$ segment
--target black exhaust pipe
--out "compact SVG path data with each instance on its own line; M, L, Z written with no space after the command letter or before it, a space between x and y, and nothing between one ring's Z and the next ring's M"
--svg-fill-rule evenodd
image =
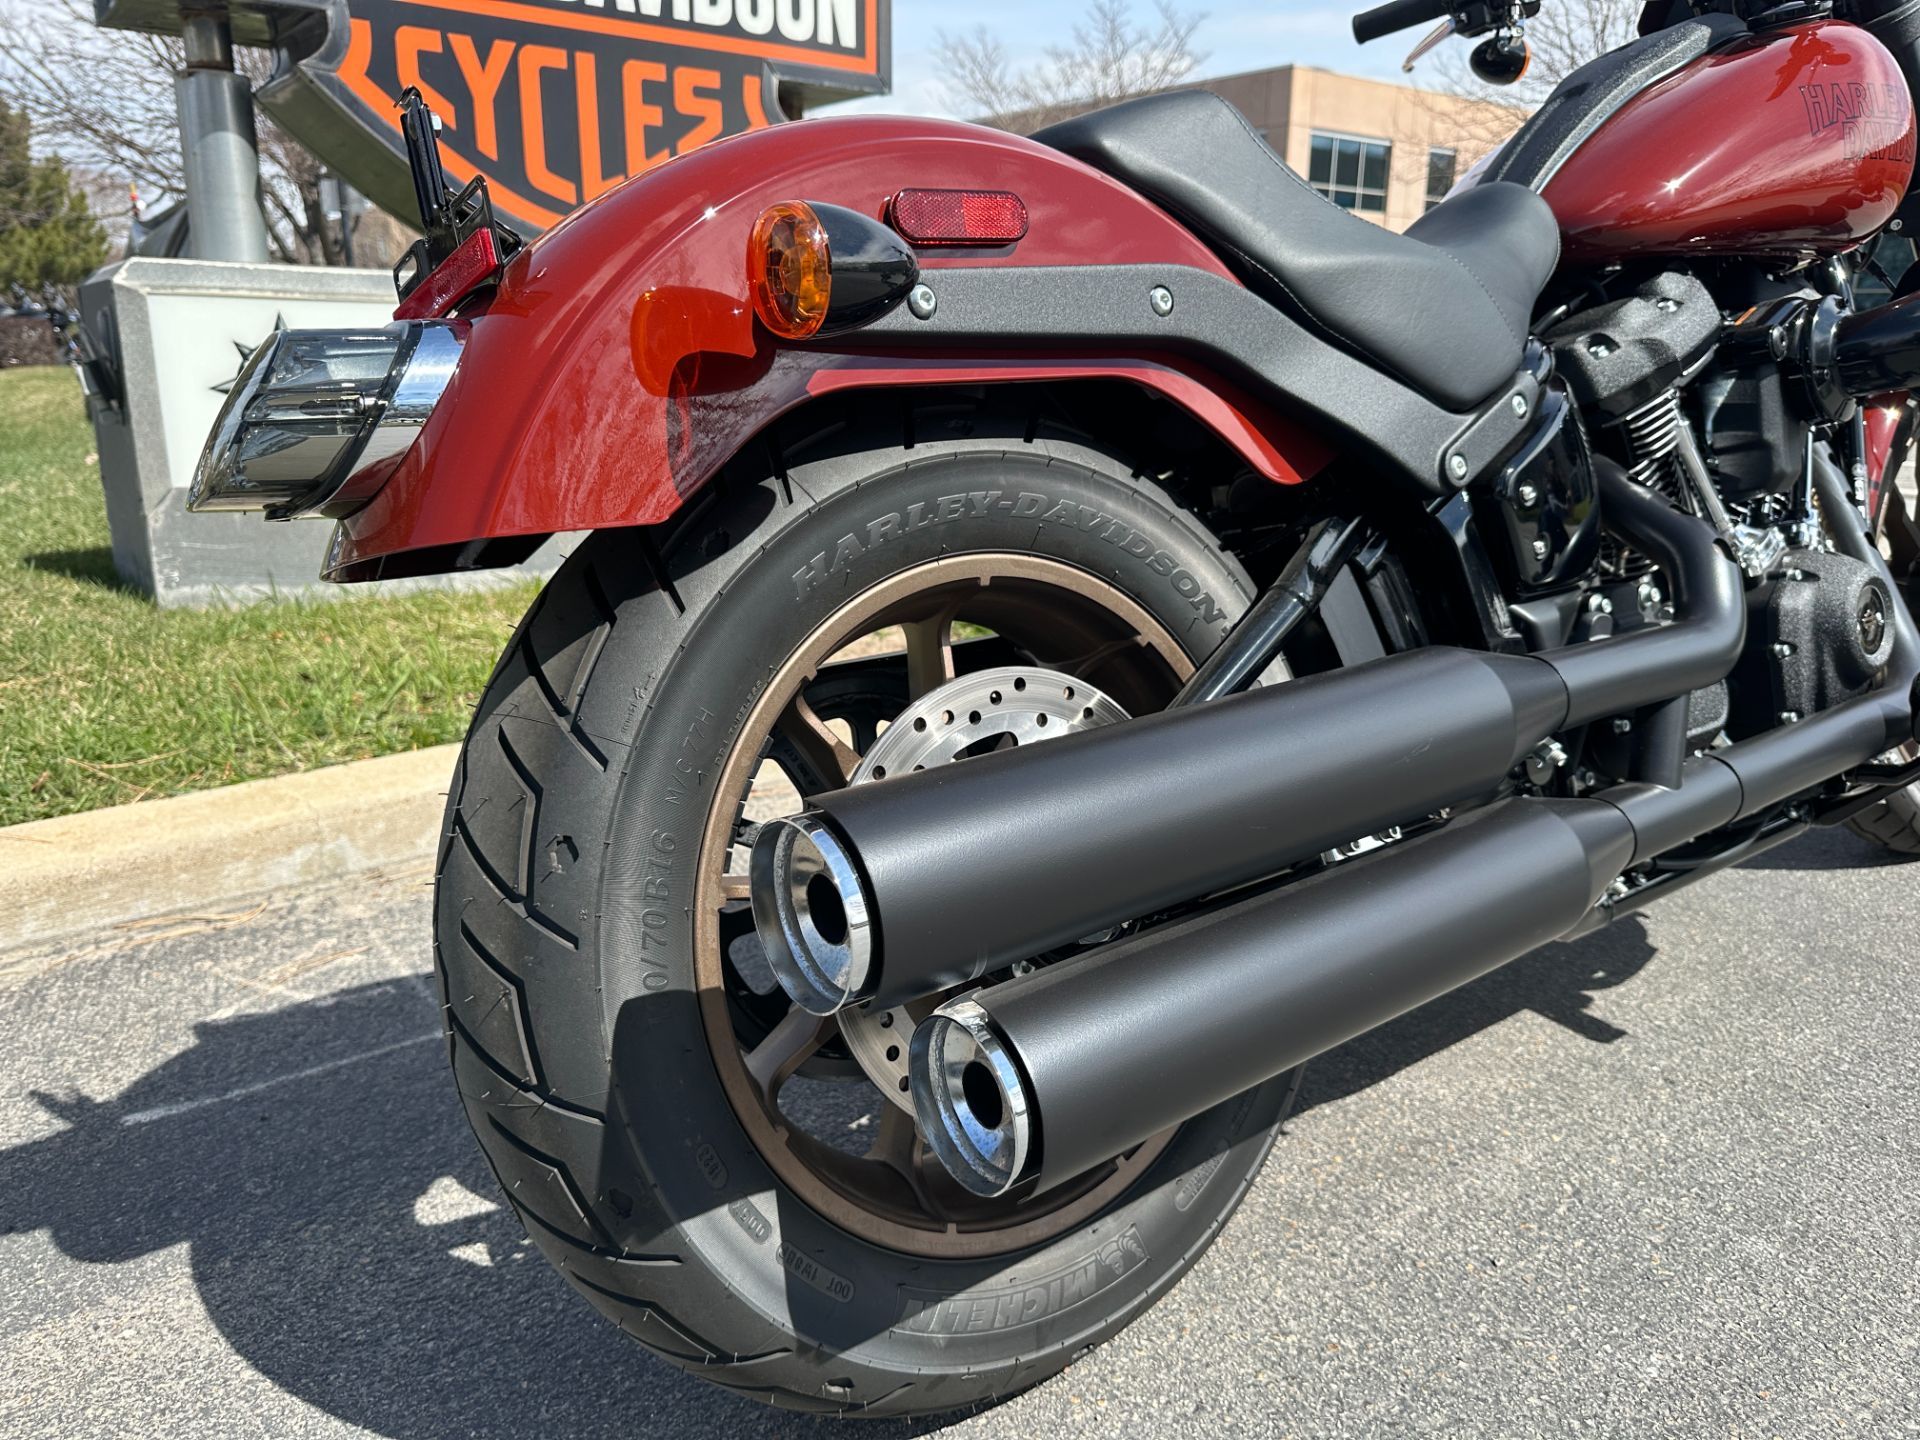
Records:
M1030 1181L1045 1190L1230 1097L1559 937L1580 923L1632 858L1635 831L1619 809L1596 801L1512 800L1316 876L950 1001L914 1031L909 1064L919 1128L946 1169L975 1194L998 1195Z
M1920 738L1920 629L1896 599L1894 652L1880 688L1797 723L1688 760L1678 788L1629 783L1586 800L1512 799L1385 851L948 1002L915 1029L910 1078L919 1126L942 1165L970 1190L993 1196L1030 1182L1040 1190L1115 1156L1174 1124L1553 940L1597 928L1615 914L1612 881L1697 837L1759 817L1830 779L1867 767L1887 749ZM1816 465L1815 482L1835 545L1892 581L1832 466ZM1724 859L1754 854L1805 827L1803 811L1780 815ZM1643 893L1665 889L1657 862Z
M967 1188L991 1197L1029 1183L1043 1190L1308 1059L1557 939L1597 928L1611 918L1610 886L1623 873L1687 841L1763 810L1915 736L1916 647L1903 643L1884 689L1793 726L1690 760L1679 789L1626 784L1586 800L1513 799L1367 857L950 1001L916 1028L911 1047L911 1083L919 1126L942 1165ZM1805 827L1790 817L1747 854Z
M1145 914L1266 877L1341 844L1489 795L1530 752L1558 730L1677 697L1722 678L1737 660L1746 631L1740 572L1715 546L1712 529L1600 462L1602 506L1609 527L1667 572L1680 614L1675 623L1532 656L1433 648L1048 742L815 797L805 814L763 826L752 860L754 918L771 965L795 1003L822 1015L861 1001L887 1007L946 989Z
M809 813L763 826L753 854L754 912L770 962L795 1002L822 1015L865 999L886 1008L1086 937L1113 924L1265 875L1331 848L1493 789L1565 715L1565 691L1550 668L1524 657L1434 649L1271 688L815 798ZM838 907L827 923L816 912L828 885ZM838 915L857 911L863 923L851 928Z

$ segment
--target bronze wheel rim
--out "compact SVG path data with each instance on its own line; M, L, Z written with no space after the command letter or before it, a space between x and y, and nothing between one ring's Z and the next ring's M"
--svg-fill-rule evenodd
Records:
M955 623L980 625L1032 663L1098 684L1136 715L1159 709L1193 668L1166 627L1113 585L1076 567L1029 555L985 553L929 561L854 596L811 632L754 700L721 773L702 839L694 915L695 971L703 1024L721 1084L749 1139L784 1184L813 1210L849 1232L897 1251L946 1258L978 1257L1030 1247L1081 1225L1124 1193L1165 1147L1173 1132L1165 1132L1112 1163L1044 1194L983 1202L946 1177L920 1144L911 1119L860 1073L853 1096L872 1099L870 1134L834 1139L797 1121L790 1096L807 1066L832 1066L838 1026L793 1007L769 1025L767 996L748 994L730 947L751 928L740 826L748 794L777 738L829 785L851 774L860 756L853 743L814 711L806 692L853 641L896 627L905 644L887 663L903 673L908 700L954 678ZM749 1003L761 1012L760 1029L741 1010Z

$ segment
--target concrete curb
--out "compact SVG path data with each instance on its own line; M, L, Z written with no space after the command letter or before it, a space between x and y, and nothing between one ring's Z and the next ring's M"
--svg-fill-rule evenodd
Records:
M153 916L219 906L269 889L347 876L366 870L431 863L459 746L448 745L159 800L120 806L0 829L0 860L8 879L0 891L0 951Z

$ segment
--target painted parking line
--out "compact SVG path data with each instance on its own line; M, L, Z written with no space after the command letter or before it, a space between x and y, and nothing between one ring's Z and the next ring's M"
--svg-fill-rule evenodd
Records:
M443 1041L445 1037L439 1030L355 1054L247 1084L222 1093L135 1111L119 1117L122 1126L136 1126L170 1118L204 1108L237 1100L286 1084L306 1079L429 1041Z

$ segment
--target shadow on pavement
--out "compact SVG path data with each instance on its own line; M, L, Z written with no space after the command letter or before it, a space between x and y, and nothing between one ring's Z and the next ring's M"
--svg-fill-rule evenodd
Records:
M244 1360L288 1393L349 1423L398 1440L431 1437L816 1435L820 1423L721 1392L645 1354L582 1303L532 1248L506 1207L461 1115L441 1045L415 986L383 982L273 1012L198 1023L195 1044L110 1100L34 1094L68 1129L0 1153L0 1237L44 1229L65 1256L94 1265L122 1263L186 1242L193 1281L214 1325ZM867 1425L861 1434L883 1437L915 1432L899 1425Z
M1531 1011L1588 1040L1608 1045L1626 1034L1593 1011L1594 994L1635 978L1659 952L1648 940L1643 919L1633 915L1576 942L1550 945L1422 1008L1358 1038L1310 1063L1293 1114L1356 1094L1506 1019Z
M1893 851L1841 827L1813 829L1802 837L1756 857L1743 867L1751 870L1826 871L1897 867L1914 863L1916 858Z
M1529 1010L1597 1043L1612 1043L1625 1033L1592 1011L1594 994L1633 979L1659 953L1647 938L1643 916L1631 915L1575 943L1549 945L1475 983L1435 1001L1314 1061L1308 1068L1294 1114L1357 1093L1513 1015ZM1870 869L1911 864L1914 858L1896 854L1843 828L1815 829L1798 839L1754 858L1740 868L1756 870L1815 871Z
M397 1440L448 1436L810 1436L835 1423L773 1410L715 1389L643 1353L578 1299L534 1250L505 1206L466 1126L420 989L407 981L370 984L276 1011L197 1023L196 1043L110 1099L34 1094L65 1130L0 1153L0 1236L46 1231L63 1255L97 1266L132 1260L184 1242L206 1313L238 1355L286 1392L346 1422ZM1313 1063L1295 1113L1349 1097L1515 1014L1532 1011L1602 1045L1624 1034L1593 1011L1595 994L1636 977L1657 953L1637 916L1574 944L1551 946ZM1782 849L1771 862L1783 869L1874 865L1878 852L1853 836L1826 833ZM859 1431L878 1440L939 1427L872 1424Z

